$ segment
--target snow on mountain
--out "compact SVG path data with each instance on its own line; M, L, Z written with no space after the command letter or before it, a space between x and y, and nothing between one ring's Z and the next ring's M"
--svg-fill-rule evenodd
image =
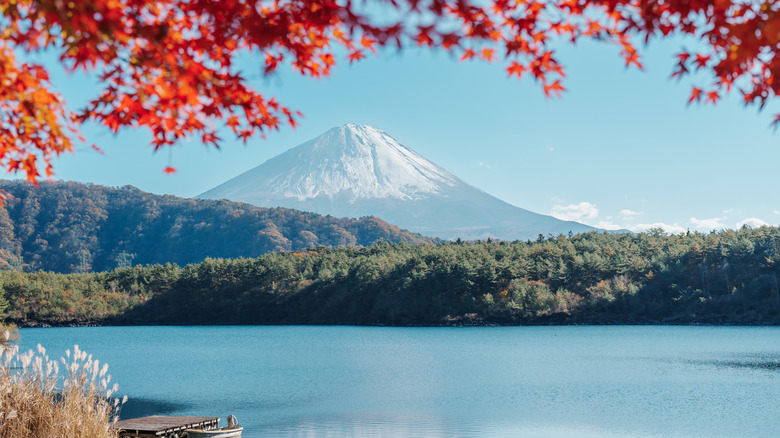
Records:
M202 194L200 198L233 200L265 207L281 206L336 216L356 217L375 216L412 231L447 239L484 239L489 237L508 240L534 238L540 234L590 231L595 228L574 222L567 222L512 206L468 184L423 157L377 128L347 123L298 146Z
M452 186L457 184L457 178L401 144L380 130L373 127L349 124L339 128L335 128L318 137L272 159L228 186L231 195L252 196L258 192L271 193L301 201L320 196L333 197L348 193L353 200L377 198L420 199L426 195L439 193L441 185ZM209 191L203 197L212 197L213 191Z

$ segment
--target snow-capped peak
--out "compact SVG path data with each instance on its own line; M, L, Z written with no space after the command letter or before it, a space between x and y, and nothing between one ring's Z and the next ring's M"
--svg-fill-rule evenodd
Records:
M376 216L407 229L443 238L482 239L492 237L510 240L534 238L540 234L588 231L594 228L571 222L565 222L510 205L464 182L402 144L378 128L350 123L330 130L200 195L201 198L228 199L266 207L280 206L344 217Z
M255 169L263 169L262 175L270 178L269 184L263 184L262 190L301 200L322 196L345 198L351 201L363 198L382 198L419 199L427 194L439 193L443 185L450 186L458 183L458 179L394 139L378 128L350 123L330 130L321 136L303 144Z

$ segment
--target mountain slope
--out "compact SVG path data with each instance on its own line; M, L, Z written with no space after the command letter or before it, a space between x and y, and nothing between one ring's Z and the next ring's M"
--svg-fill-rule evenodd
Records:
M595 228L580 223L563 221L513 206L470 185L413 151L377 128L351 124L329 130L321 136L300 145L198 196L209 199L228 199L267 207L280 206L344 217L376 216L401 227L423 234L446 239L477 239L496 238L508 240L536 238L539 234L595 231Z
M217 258L255 257L272 251L296 251L319 246L366 246L379 242L426 243L434 240L400 229L377 218L341 219L283 208L266 209L250 205L225 201L200 200L150 194L129 186L114 188L71 182L43 182L38 189L20 181L0 181L0 189L9 195L5 206L0 207L0 269L39 270L62 272L100 271L135 264L168 263L185 264L199 262L208 257Z

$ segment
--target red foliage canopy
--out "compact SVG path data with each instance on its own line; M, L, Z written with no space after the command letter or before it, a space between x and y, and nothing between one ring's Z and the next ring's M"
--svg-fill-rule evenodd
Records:
M0 0L0 165L9 170L25 172L29 181L37 181L42 160L46 175L52 175L51 157L72 149L79 124L91 119L115 132L123 127L144 127L152 132L154 149L174 144L184 137L199 137L204 144L220 145L217 130L225 126L243 140L284 123L295 124L299 114L254 90L234 66L238 53L245 50L261 54L267 75L283 63L290 63L300 74L315 77L329 74L339 46L346 49L346 59L353 63L380 47L417 45L446 49L463 59L504 60L509 76L529 75L539 82L545 95L559 95L563 90L564 67L556 60L554 44L586 38L617 44L627 65L642 68L633 40L687 33L698 40L697 50L680 52L672 77L678 77L697 69L710 71L715 81L706 87L694 87L689 100L715 102L733 87L741 91L745 102L763 105L780 90L780 5L773 0L478 0L387 0L371 2L320 0ZM70 112L49 81L43 66L19 62L15 54L46 49L55 51L65 67L99 73L102 87L83 110Z

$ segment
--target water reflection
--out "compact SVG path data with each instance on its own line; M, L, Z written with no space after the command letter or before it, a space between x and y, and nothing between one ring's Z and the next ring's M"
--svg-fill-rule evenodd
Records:
M263 429L263 436L288 437L310 436L315 437L376 437L387 436L410 437L427 437L431 438L461 436L464 430L455 428L451 422L447 422L442 418L414 414L396 417L379 415L355 416L339 416L315 418L311 418L304 421L297 421L293 419L289 422L280 422L266 425Z
M678 436L667 434L663 435L646 432L607 430L591 426L555 426L539 424L522 425L497 422L493 423L462 421L448 421L442 418L428 418L420 416L414 416L407 418L364 418L360 419L350 418L334 418L311 421L267 425L263 430L262 436L285 437L398 437L420 438L459 437L534 438L668 438Z
M84 350L110 364L114 379L131 399L121 415L125 418L155 414L237 416L244 428L244 438L347 436L455 437L594 438L776 438L780 425L776 402L780 393L780 328L660 327L513 327L479 328L249 327L132 327L24 329L22 339L31 348L39 342L52 351L63 351L78 342Z
M774 372L780 372L780 354L772 353L766 354L739 355L732 358L696 358L698 359L663 357L664 358L641 357L635 357L631 359L637 363L646 362L652 362L669 366L677 366L682 365L687 366L710 367L723 369L746 370L752 370Z
M124 419L135 418L153 415L165 415L188 409L190 405L185 403L154 399L144 398L128 398L127 402L123 405L120 414L120 419Z
M746 369L763 371L776 372L780 371L780 360L776 359L749 359L724 360L705 360L689 361L689 363L697 365L703 365L714 366L719 368Z

